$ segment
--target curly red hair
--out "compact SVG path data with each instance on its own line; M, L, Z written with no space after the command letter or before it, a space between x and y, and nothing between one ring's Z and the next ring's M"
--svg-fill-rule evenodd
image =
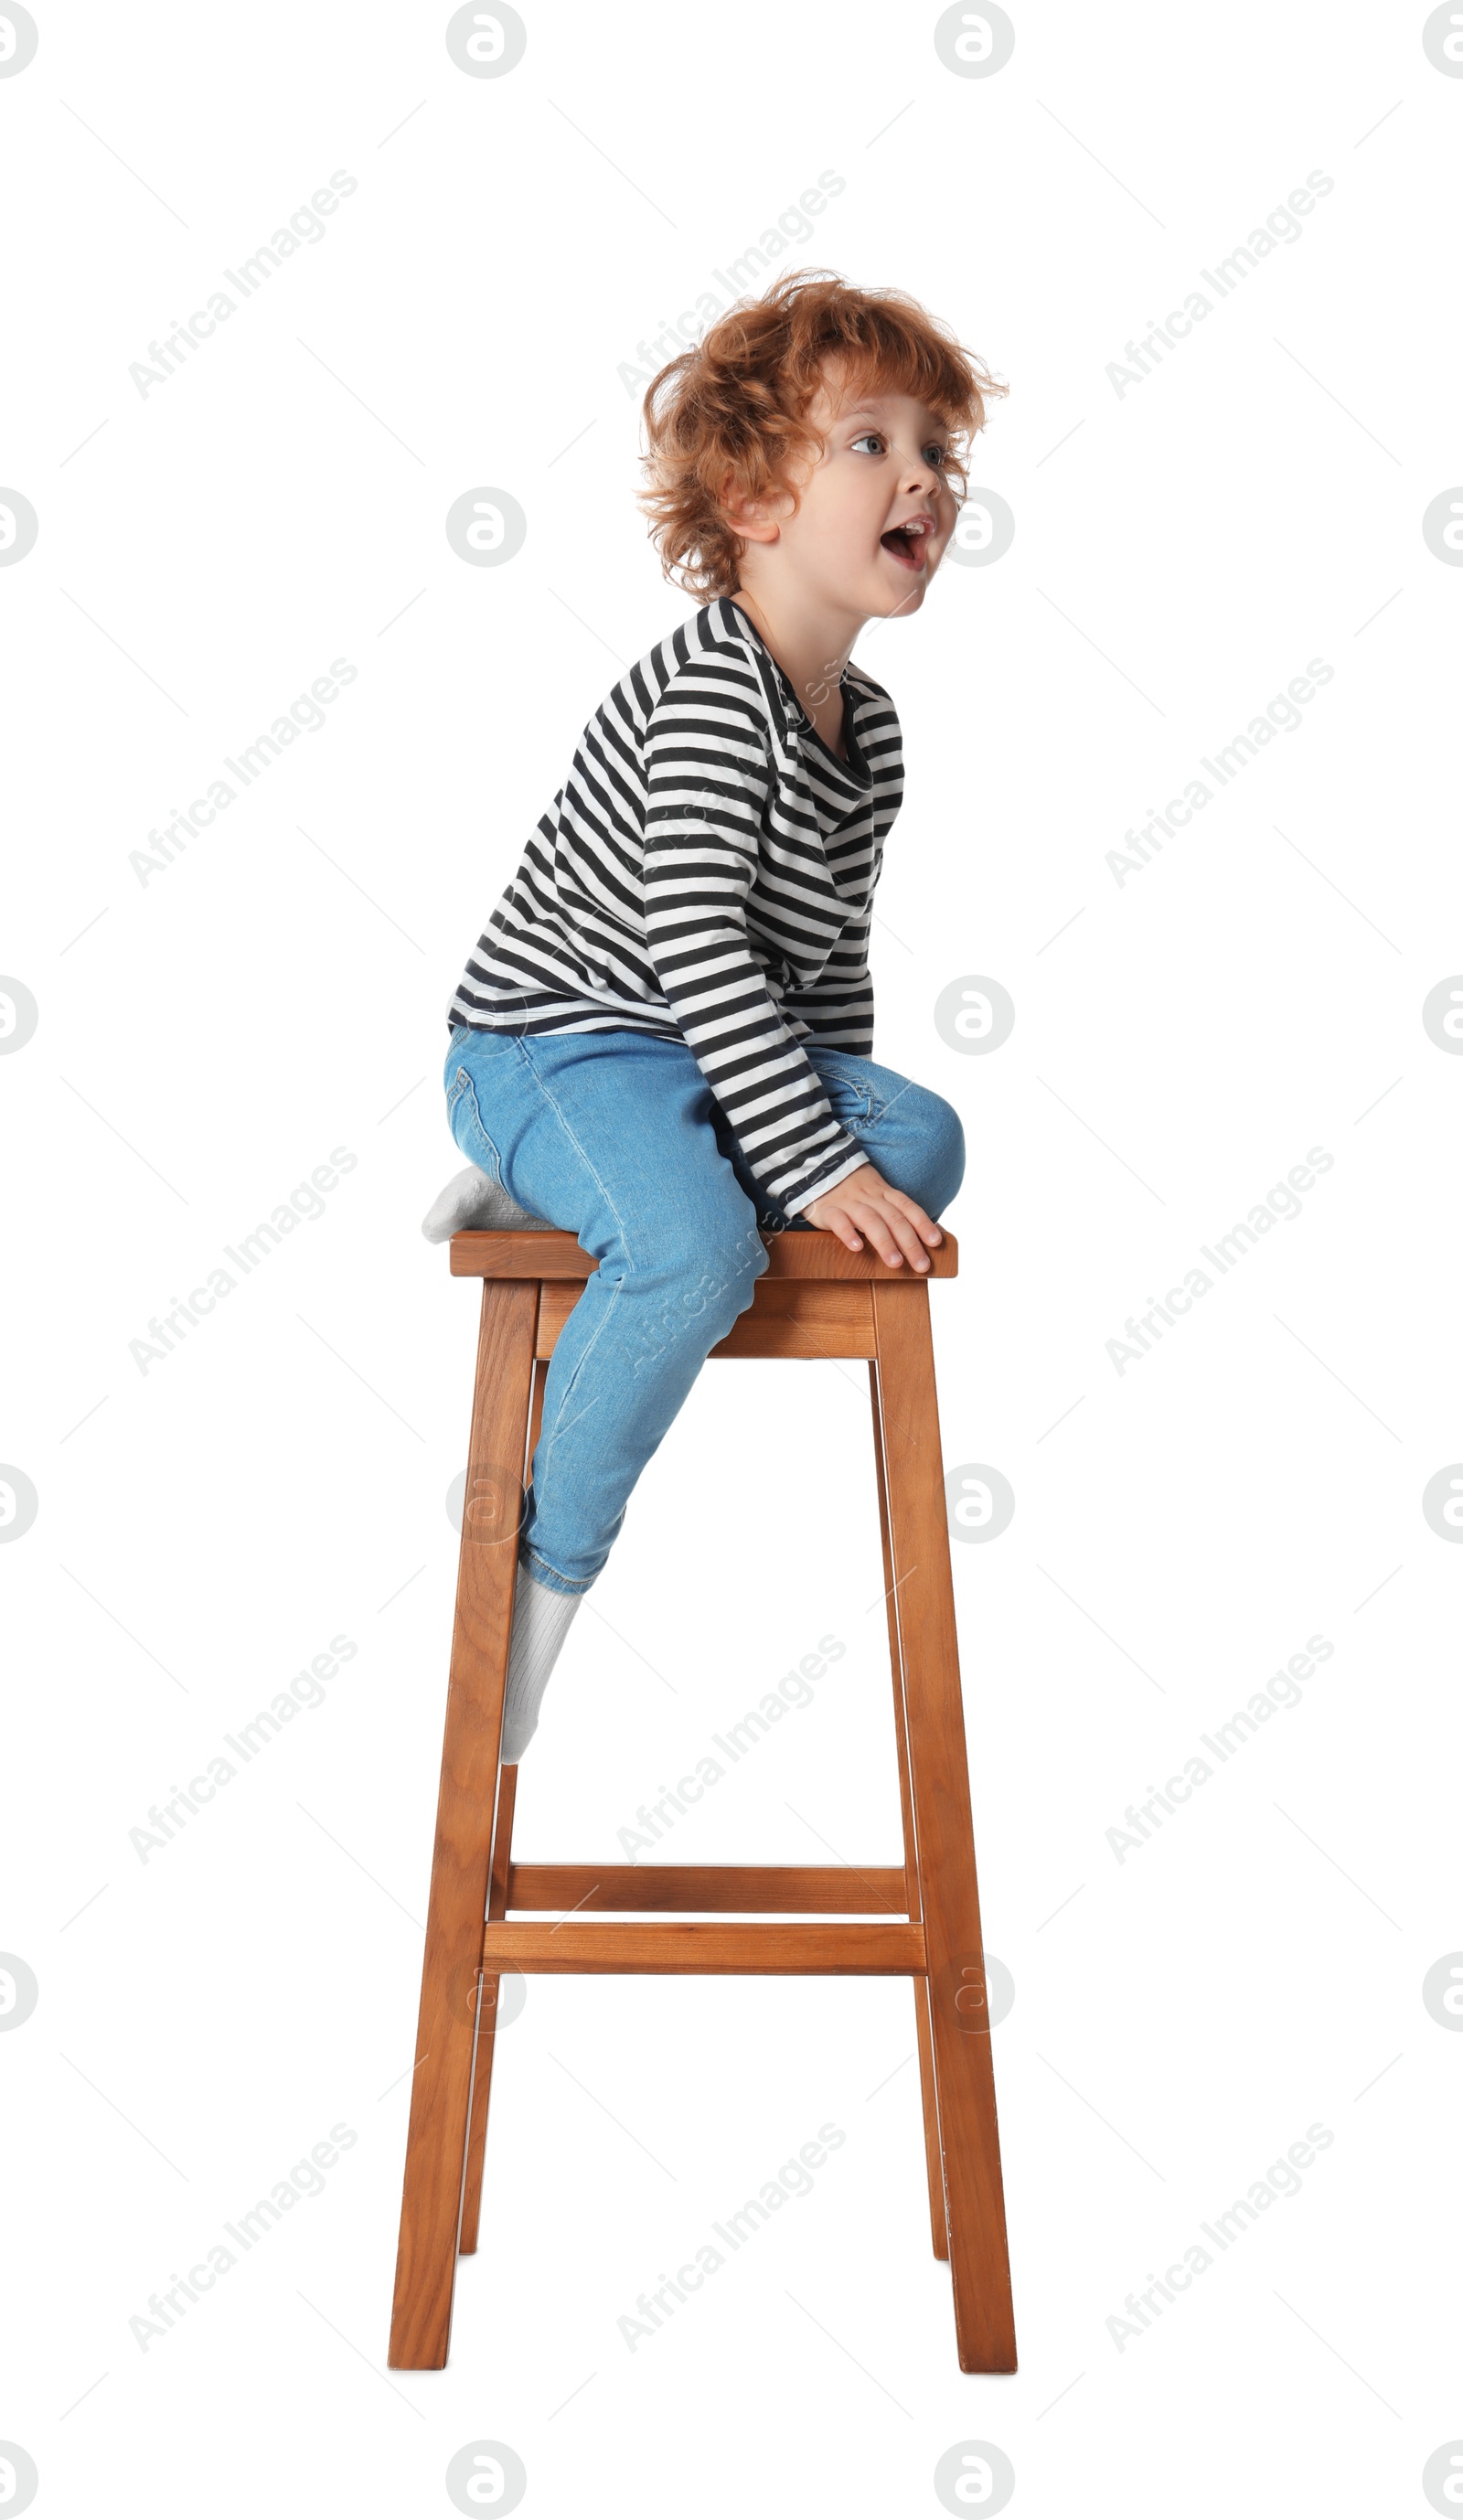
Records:
M752 499L785 487L797 496L788 470L820 452L820 439L805 419L832 361L846 362L841 381L851 391L906 393L935 413L951 433L951 466L961 499L969 482L960 450L985 424L987 399L1008 390L903 290L859 290L830 271L804 269L785 272L761 297L739 299L695 344L657 372L642 402L649 451L641 458L648 485L638 493L665 576L705 601L736 592L744 547L721 505L729 474L734 490Z

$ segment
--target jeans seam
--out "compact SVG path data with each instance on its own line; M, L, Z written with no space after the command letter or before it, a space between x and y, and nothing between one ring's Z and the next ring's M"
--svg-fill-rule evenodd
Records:
M482 1146L492 1156L491 1167L478 1166L501 1188L506 1189L502 1175L502 1159L500 1150L483 1125L473 1081L469 1072L466 1081L458 1099L470 1101L473 1127ZM450 1104L449 1126L456 1105Z
M539 1552L526 1544L520 1554L520 1565L530 1570L535 1567L541 1568L555 1579L554 1587L545 1589L559 1589L567 1593L576 1595L587 1591L596 1579L591 1577L578 1584L567 1578Z
M625 1227L606 1186L528 1054L521 1037L517 1037L519 1049L528 1071L540 1094L549 1105L560 1129L589 1173L618 1229L628 1264L633 1267Z
M851 1118L868 1123L881 1115L871 1088L866 1082L853 1082L834 1068L834 1075L852 1095L856 1108L846 1117L840 1114L816 1062L809 1060L820 1082L834 1119L847 1128ZM830 1063L839 1057L848 1058L853 1054L828 1054Z
M519 1036L519 1046L526 1068L567 1141L588 1171L616 1225L624 1253L626 1274L633 1274L633 1261L624 1225L605 1184L533 1061ZM554 1443L562 1427L564 1412L586 1365L611 1322L624 1282L624 1275L612 1286L601 1322L581 1354L560 1400L553 1428L547 1431L546 1466L551 1459Z
M561 1396L552 1430L541 1430L541 1440L546 1441L546 1468L552 1461L553 1450L560 1434L570 1430L563 1423L565 1414L585 1367L594 1354L599 1340L611 1323L624 1282L623 1277L614 1282L600 1322L577 1361L567 1385Z

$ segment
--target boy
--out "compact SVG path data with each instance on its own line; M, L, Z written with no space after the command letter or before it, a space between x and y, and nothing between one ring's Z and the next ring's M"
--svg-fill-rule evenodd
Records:
M965 476L956 446L984 424L984 394L1004 391L903 292L864 292L829 275L796 271L731 312L655 379L644 397L649 486L642 495L665 573L707 601L617 682L584 729L568 779L534 833L453 995L445 1079L449 1123L470 1168L447 1187L422 1227L432 1240L466 1228L542 1221L571 1232L599 1264L554 1345L521 1529L501 1757L515 1766L535 1730L545 1686L582 1596L603 1567L637 1477L768 1264L762 1232L816 1229L922 1272L965 1161L960 1120L945 1101L873 1062L867 946L873 890L903 787L900 724L887 692L849 655L864 622L917 611L953 528Z

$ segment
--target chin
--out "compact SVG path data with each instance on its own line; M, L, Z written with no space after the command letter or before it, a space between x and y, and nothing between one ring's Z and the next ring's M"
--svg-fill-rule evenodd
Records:
M881 599L878 609L885 617L908 618L921 608L927 591L930 573L927 569L911 579L903 590L891 588L888 583L888 571L880 572L879 593Z

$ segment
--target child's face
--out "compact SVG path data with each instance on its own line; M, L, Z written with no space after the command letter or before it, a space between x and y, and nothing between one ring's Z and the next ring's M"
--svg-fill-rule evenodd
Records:
M776 526L777 574L786 566L795 573L804 592L866 618L916 612L954 527L958 505L945 466L950 431L932 411L905 394L867 393L856 383L845 392L835 372L820 389L806 418L823 439L821 456L798 476L802 500L794 516L786 493L769 506ZM909 522L915 530L902 537L892 530Z

